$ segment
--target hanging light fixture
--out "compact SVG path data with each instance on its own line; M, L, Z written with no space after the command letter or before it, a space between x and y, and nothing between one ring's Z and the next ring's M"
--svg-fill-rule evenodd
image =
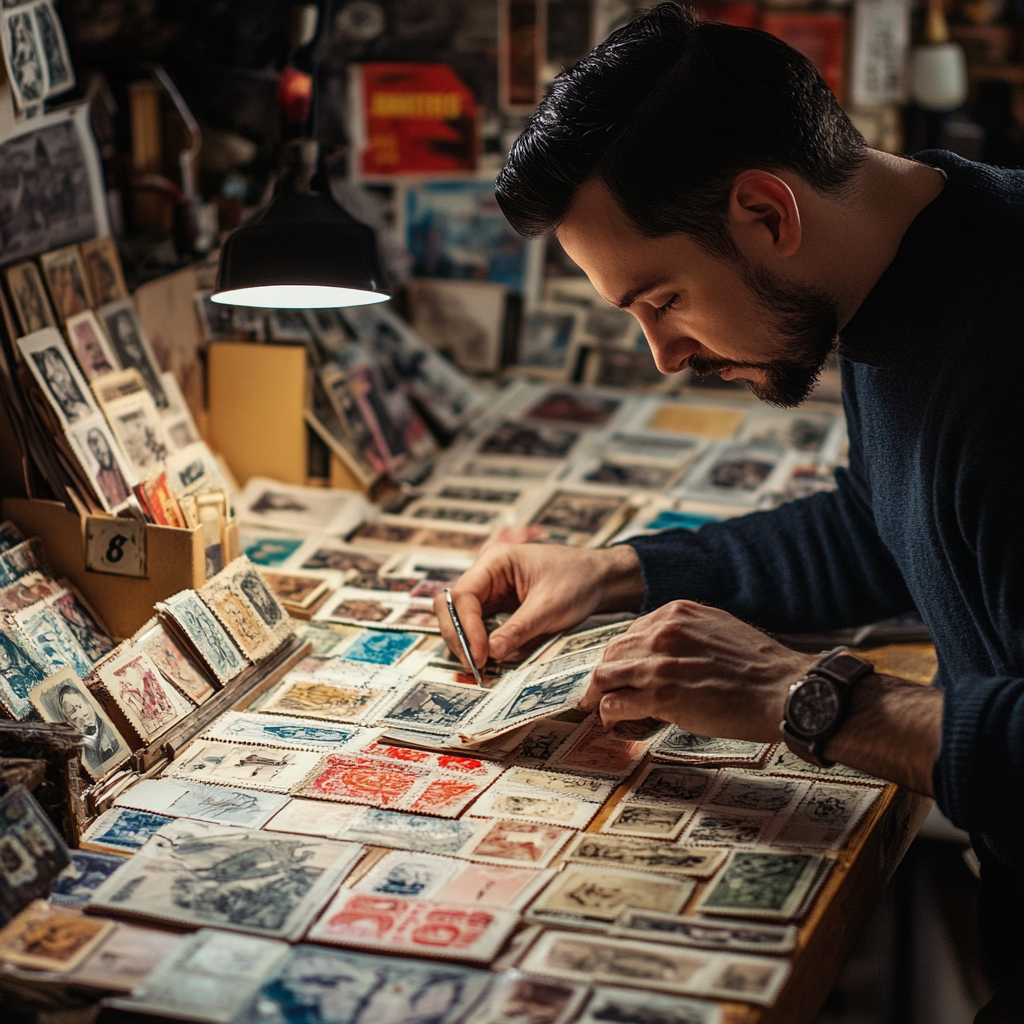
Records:
M319 159L319 148L315 138L315 75L305 75L290 65L282 74L279 96L287 122L303 126L303 136L285 144L282 165L271 201L228 237L221 249L217 283L210 299L219 303L266 308L317 308L365 305L390 299L373 230L347 213L331 197L328 177ZM311 59L319 19L317 7L298 8L295 23L303 38L293 42L293 52L308 45Z

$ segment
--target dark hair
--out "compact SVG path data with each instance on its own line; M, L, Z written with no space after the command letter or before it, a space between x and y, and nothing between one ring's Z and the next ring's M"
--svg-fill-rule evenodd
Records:
M557 77L512 150L496 184L496 199L510 222L522 235L537 236L553 232L569 212L579 188L593 177L602 179L638 230L649 238L684 231L712 252L727 256L736 252L724 221L734 176L748 168L794 171L822 194L840 191L864 159L867 145L813 65L795 50L766 32L698 21L692 11L675 3L662 3L612 34L583 60Z

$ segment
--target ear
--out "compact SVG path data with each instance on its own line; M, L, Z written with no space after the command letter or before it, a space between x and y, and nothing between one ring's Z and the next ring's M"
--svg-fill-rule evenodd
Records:
M740 251L755 256L792 256L799 250L802 239L802 227L798 202L790 186L779 177L766 171L751 170L740 173L734 181L729 200L727 219L730 232Z

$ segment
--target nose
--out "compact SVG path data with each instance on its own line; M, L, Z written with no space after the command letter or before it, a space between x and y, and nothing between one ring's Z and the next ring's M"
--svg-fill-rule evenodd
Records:
M662 332L651 326L645 324L644 333L658 369L662 373L668 375L678 372L689 358L699 351L701 345L693 339L670 331Z

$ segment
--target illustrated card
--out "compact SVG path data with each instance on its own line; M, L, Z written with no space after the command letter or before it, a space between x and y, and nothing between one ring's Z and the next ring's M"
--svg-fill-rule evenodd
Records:
M677 838L694 813L693 807L621 802L613 808L608 817L601 826L600 831L606 834L671 840Z
M486 828L465 851L463 855L477 861L503 866L519 865L533 869L546 868L565 845L576 833L572 830L539 823L511 820L485 821Z
M7 920L35 899L46 895L54 881L69 864L69 853L62 838L31 793L23 785L14 785L0 799L0 923Z
M514 969L496 974L483 1003L474 1010L474 1024L518 1024L525 1021L531 1024L564 1024L577 1019L576 1014L589 992L586 987L569 983L527 976ZM667 1020L664 1024L678 1024Z
M66 432L68 444L86 475L99 502L105 511L113 513L121 508L131 495L131 489L137 481L106 421L100 413L94 417L78 422Z
M696 883L693 879L678 879L669 877L588 865L571 864L566 867L533 903L527 913L528 919L588 927L596 923L603 927L615 921L625 909L663 909L670 913L679 912L693 893Z
M197 705L204 703L215 691L215 685L213 681L191 656L186 653L161 624L155 623L139 637L134 646L150 658L164 678L182 694Z
M361 813L354 818L344 836L348 840L383 847L463 856L463 850L474 844L485 828L485 823L468 819L446 819L364 806Z
M362 853L361 845L211 824L182 818L161 828L144 848L98 889L88 907L124 916L151 918L197 927L207 926L296 940Z
M671 844L657 840L631 838L593 833L582 833L566 852L566 860L591 865L604 865L656 873L663 873L704 878L713 875L721 865L726 853L721 850L709 850Z
M170 954L130 996L112 1000L111 1004L118 1010L140 1015L155 1014L160 1016L211 1024L228 1024L251 999L263 980L285 960L290 950L286 942L204 928L181 939Z
M321 801L293 798L283 807L263 826L266 830L335 839L344 838L349 825L365 810L361 805L328 803Z
M86 957L114 927L113 922L84 917L72 909L51 906L44 900L35 900L0 931L0 959L15 965L59 972L70 971Z
M219 621L194 591L185 590L164 602L157 602L156 610L177 624L203 661L222 684L228 682L246 668L247 662Z
M803 850L835 850L842 846L880 794L880 790L822 782L815 782L782 827L772 838L772 845L791 847Z
M676 996L664 996L653 993L608 986L596 986L584 1012L577 1020L577 1024L603 1024L608 1021L615 1021L624 1024L641 1024L649 1020L655 1020L660 1024L720 1024L723 1020L722 1009L712 1001Z
M200 595L219 617L243 651L255 661L261 660L277 650L292 633L289 616L279 600L263 579L259 572L245 556L240 556L201 588Z
M124 856L101 853L97 851L75 850L70 852L71 863L57 876L49 895L50 902L70 906L81 906L88 902L95 890L119 867L124 863Z
M217 824L234 825L250 828L261 828L289 802L287 796L255 790L206 785L197 782L168 778L142 779L115 800L115 807L127 807L173 818L188 817Z
M98 781L125 762L131 756L131 749L86 686L71 669L64 669L35 686L29 695L30 700L45 722L67 722L80 730L86 739L80 755L82 766L93 779Z
M568 455L580 436L580 432L552 427L530 426L512 421L505 421L478 445L477 451L481 455L515 456L520 458L563 459Z
M415 793L422 789L431 776L431 770L410 764L404 765L357 754L329 754L317 763L304 780L293 787L292 791L294 795L308 798L367 804L374 807L397 807L407 809Z
M81 424L100 413L86 381L59 331L54 327L45 327L17 340L16 344L32 374L62 426L66 429Z
M786 921L797 917L805 897L815 882L822 864L822 856L813 854L762 852L733 850L721 872L700 898L696 910L702 914L758 918Z
M264 572L263 576L266 583L284 605L289 608L308 609L316 605L332 588L329 581L320 577L278 572Z
M306 718L233 711L227 711L218 717L201 738L222 740L238 744L255 744L270 747L321 752L335 752L360 746L373 738L376 733L354 726L317 723Z
M286 793L305 778L318 762L320 755L312 752L202 740L196 740L164 770L164 777L214 785L223 785L281 793Z
M149 656L135 647L130 647L103 663L97 671L100 682L122 713L143 744L148 744L160 733L183 719L195 706L165 679Z
M322 943L381 949L394 953L464 960L489 964L518 923L519 915L514 911L491 908L468 907L431 901L353 893L344 889L337 895L318 922L309 930L308 939Z
M721 951L783 955L791 953L795 949L798 930L795 925L776 925L739 920L735 921L717 920L693 916L684 916L649 910L627 909L616 922L608 934Z
M376 711L382 700L391 695L389 689L334 683L326 679L301 679L286 680L259 709L262 713L288 715L354 723L368 723L376 719Z
M268 527L305 533L316 533L328 536L348 532L365 517L368 504L362 496L351 491L295 486L262 477L251 477L237 500L235 509L242 524ZM334 565L324 565L319 568L339 568ZM313 568L306 565L300 568Z
M160 415L149 392L143 390L103 403L104 413L121 449L128 461L129 467L137 479L142 480L161 472L170 450ZM95 385L98 392L101 388L102 380Z
M70 346L86 378L90 381L121 369L108 340L92 310L86 310L69 318L65 324Z
M660 738L651 751L653 758L688 764L725 765L744 765L757 766L762 763L771 748L771 744L699 736L672 725Z
M171 817L124 807L114 807L99 815L81 836L81 848L132 854L139 850L159 828L173 821Z
M249 1008L236 1018L236 1024L265 1024L269 1021L309 1024L384 1024L389 1021L404 1024L460 1024L479 998L491 976L488 972L458 965L383 956L306 944L294 947L288 960L273 974L268 977Z
M123 369L133 368L139 371L158 409L162 412L169 410L170 404L160 381L160 369L147 336L140 321L134 304L130 298L104 304L96 310L97 316L104 328L120 364Z
M182 936L166 931L134 926L123 922L116 924L114 930L73 970L65 977L69 983L79 986L123 993L131 992L150 976L156 967L175 950Z
M673 805L703 802L717 777L716 771L698 768L661 764L649 764L625 796L626 801Z
M529 790L523 787L505 789L498 787L493 787L472 806L470 813L473 817L515 819L555 825L566 828L584 829L600 809L599 803L559 795L541 790Z
M420 682L414 685L381 715L380 722L406 728L445 733L449 733L460 729L490 696L489 692L480 688L459 685L429 684Z

